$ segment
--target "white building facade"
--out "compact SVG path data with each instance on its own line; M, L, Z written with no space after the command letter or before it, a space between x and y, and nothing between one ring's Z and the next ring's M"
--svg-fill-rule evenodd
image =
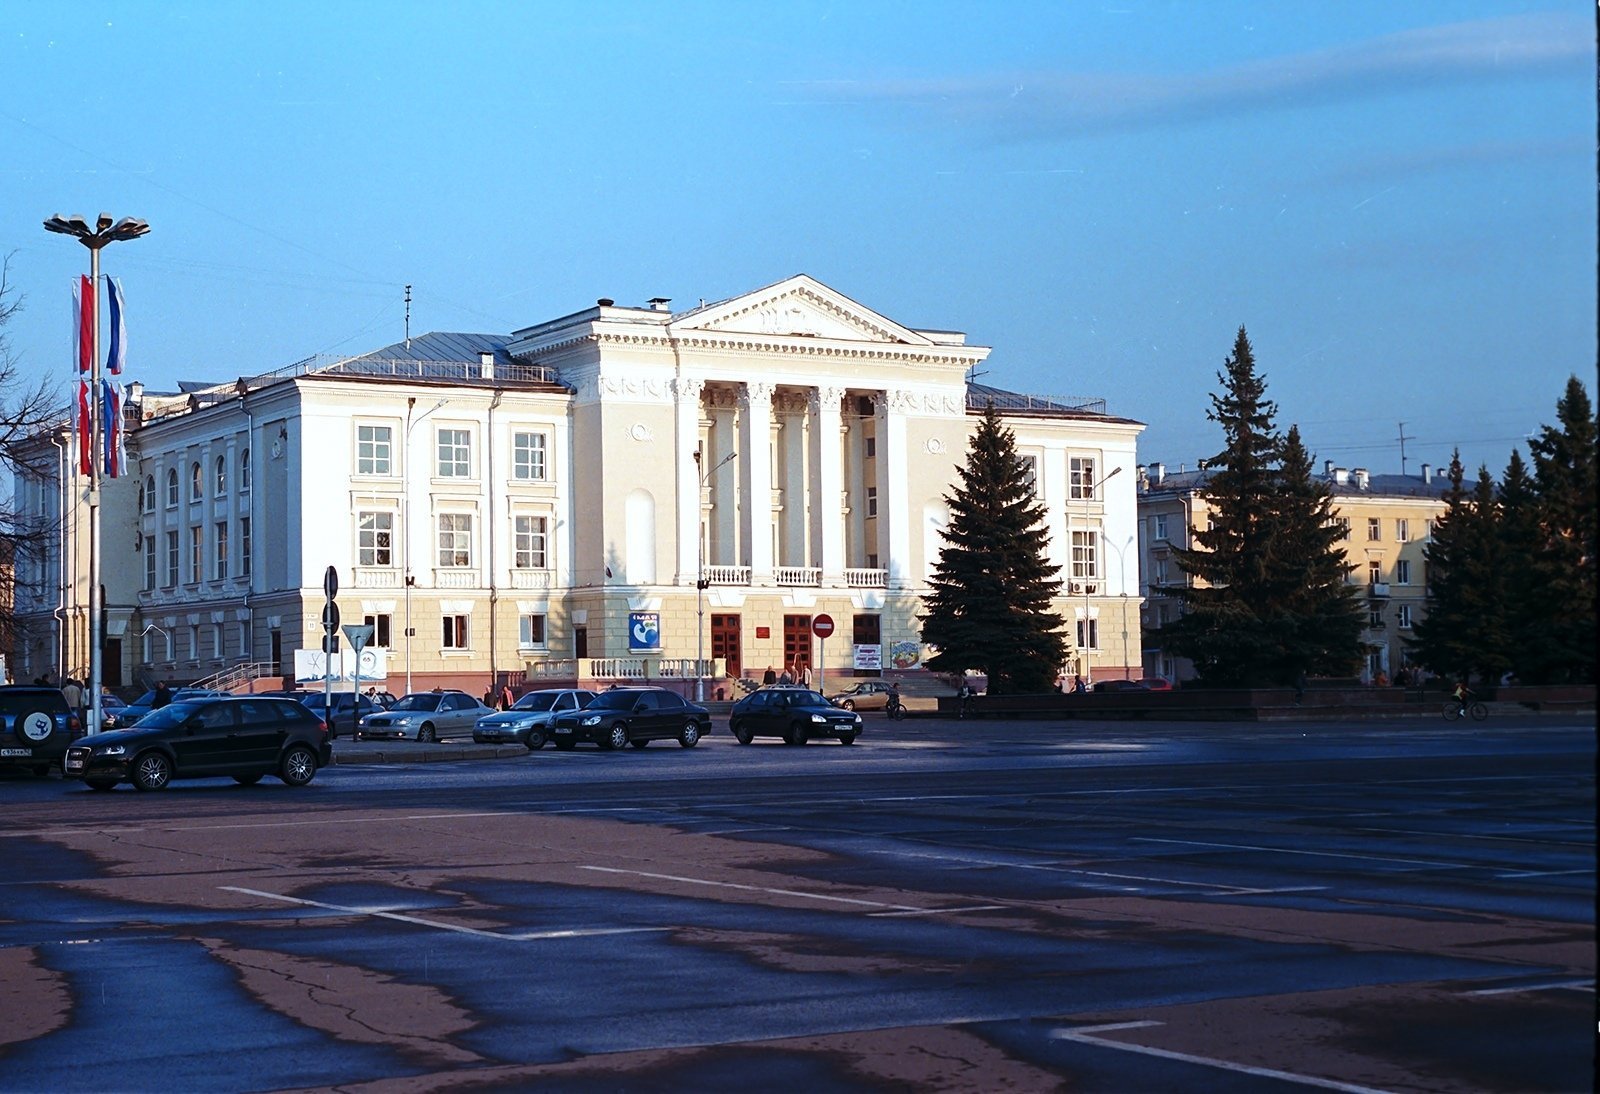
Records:
M338 571L341 621L372 624L391 690L641 679L731 691L730 679L794 665L836 678L853 673L919 673L926 657L916 620L948 515L945 501L984 403L993 399L1031 469L1048 513L1050 551L1064 578L1058 610L1080 646L1066 670L1121 675L1138 666L1138 643L1125 655L1115 636L1139 625L1138 553L1118 548L1136 536L1136 424L1093 405L1027 398L969 383L968 373L990 354L955 332L908 329L803 274L741 297L673 314L665 301L625 308L609 302L507 335L431 335L363 357L197 390L184 399L148 399L134 440L137 496L130 528L105 534L135 544L126 676L194 680L240 665L258 674L290 674L295 650L320 648L325 568ZM48 594L18 613L39 623ZM836 626L825 642L813 634L824 613Z

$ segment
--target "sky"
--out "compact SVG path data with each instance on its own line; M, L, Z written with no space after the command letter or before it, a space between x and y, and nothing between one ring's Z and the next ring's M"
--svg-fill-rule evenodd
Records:
M129 377L155 390L264 372L318 353L362 353L404 337L404 285L412 286L411 330L505 333L612 298L626 305L669 296L676 311L806 273L908 327L960 330L992 351L980 379L1020 393L1105 398L1109 413L1145 422L1139 460L1191 467L1223 446L1207 409L1239 327L1246 327L1282 428L1296 422L1316 459L1388 473L1409 470L1462 456L1499 474L1513 447L1546 422L1572 373L1596 395L1596 38L1593 5L1577 0L1305 0L719 3L77 2L0 1L0 251L24 308L4 333L19 374L71 380L70 287L89 255L41 226L53 213L142 217L152 232L102 252L127 297Z

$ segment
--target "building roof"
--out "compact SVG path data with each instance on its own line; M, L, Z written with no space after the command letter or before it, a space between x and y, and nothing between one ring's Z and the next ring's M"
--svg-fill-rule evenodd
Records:
M1313 474L1313 478L1329 485L1335 497L1406 497L1440 499L1451 488L1448 479L1435 472L1427 483L1420 475L1379 473L1367 475L1366 486L1359 485L1355 476L1347 471L1346 482L1340 483L1335 480L1335 469L1330 468L1319 474ZM1163 471L1158 482L1151 468L1141 468L1141 494L1146 496L1164 494L1175 496L1200 491L1212 473L1208 470L1178 471Z

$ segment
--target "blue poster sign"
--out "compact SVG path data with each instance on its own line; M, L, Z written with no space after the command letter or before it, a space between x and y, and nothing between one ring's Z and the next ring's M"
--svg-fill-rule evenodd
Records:
M660 649L660 624L658 612L629 612L628 647L630 651L653 651Z

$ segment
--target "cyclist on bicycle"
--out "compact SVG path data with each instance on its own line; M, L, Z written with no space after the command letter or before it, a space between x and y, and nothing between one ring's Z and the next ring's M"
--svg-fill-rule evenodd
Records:
M1451 694L1457 704L1461 717L1465 717L1468 710L1468 704L1475 698L1475 694L1467 685L1465 680L1460 680Z
M889 684L889 696L886 701L886 713L891 717L896 717L903 711L900 694L899 685L896 681Z

